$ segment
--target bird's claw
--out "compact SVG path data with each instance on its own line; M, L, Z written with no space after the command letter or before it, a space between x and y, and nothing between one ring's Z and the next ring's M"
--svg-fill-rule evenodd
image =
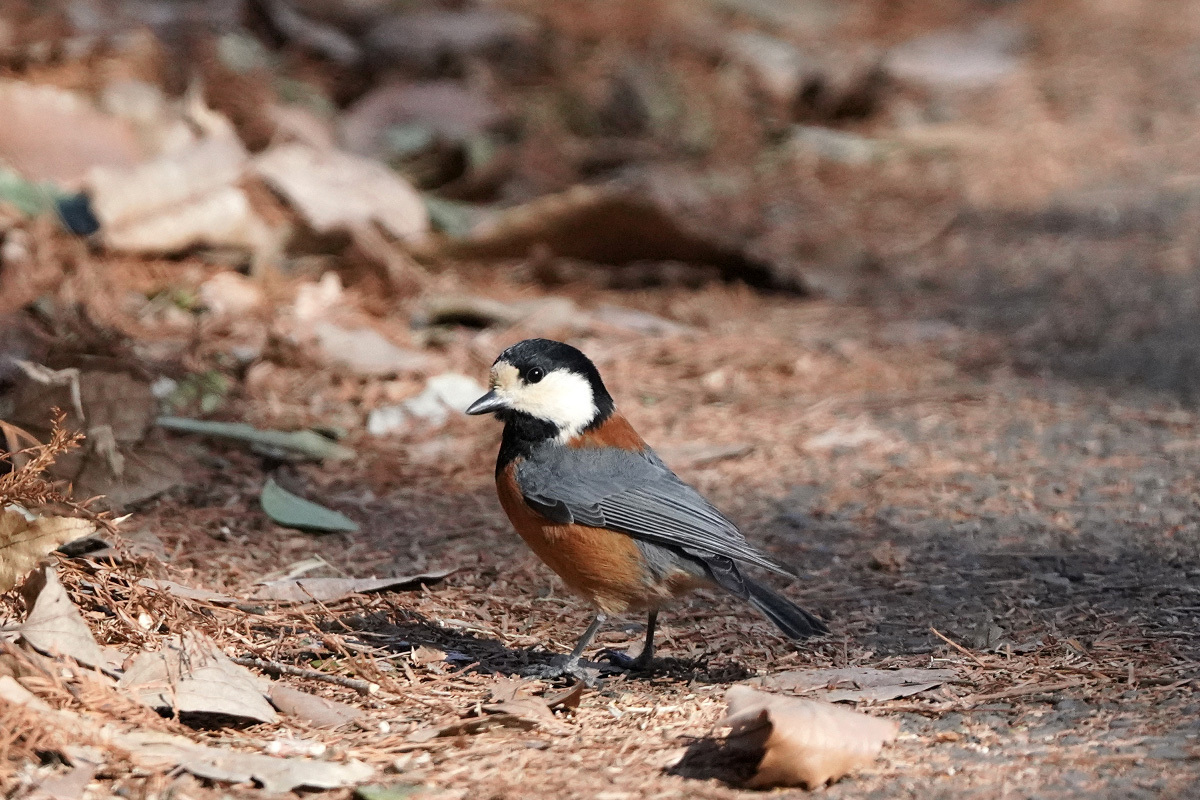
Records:
M628 672L641 672L649 668L651 660L640 655L633 657L622 651L610 649L605 649L599 654L598 658L608 661L613 666L620 670Z
M599 680L601 670L599 668L586 666L578 660L562 657L558 657L551 663L531 664L521 670L520 674L525 677L547 680L554 680L569 677L581 681L590 688L594 688Z

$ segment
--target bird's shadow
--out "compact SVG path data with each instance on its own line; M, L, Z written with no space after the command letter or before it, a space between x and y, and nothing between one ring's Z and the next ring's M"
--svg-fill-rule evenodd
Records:
M467 631L439 626L417 611L395 610L391 616L382 612L344 616L322 623L330 632L358 634L364 643L402 657L422 645L446 652L445 669L453 673L520 675L526 670L552 664L563 655L537 646L513 649L498 640ZM707 654L694 659L656 658L646 670L628 671L603 661L585 661L583 666L597 669L602 677L672 683L688 683L725 684L748 678L753 674L739 663L725 660L711 664Z

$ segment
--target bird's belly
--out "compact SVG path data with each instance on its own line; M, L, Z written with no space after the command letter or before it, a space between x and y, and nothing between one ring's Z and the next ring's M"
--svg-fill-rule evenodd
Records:
M517 532L538 557L560 576L569 589L591 602L607 614L658 607L684 587L676 587L670 580L655 580L648 570L635 541L626 535L604 529L574 524L558 524L544 518L526 505L519 491L510 481L500 480L498 486L501 504Z

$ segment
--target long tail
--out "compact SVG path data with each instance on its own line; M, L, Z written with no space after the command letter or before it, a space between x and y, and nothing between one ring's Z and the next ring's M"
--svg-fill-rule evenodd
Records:
M728 557L688 552L689 559L702 565L710 578L719 586L748 602L781 630L787 636L794 639L802 639L829 632L824 622L780 594L742 574L738 564Z
M794 639L802 639L815 635L829 633L826 624L804 609L769 588L750 579L743 577L748 602L781 630L787 636Z

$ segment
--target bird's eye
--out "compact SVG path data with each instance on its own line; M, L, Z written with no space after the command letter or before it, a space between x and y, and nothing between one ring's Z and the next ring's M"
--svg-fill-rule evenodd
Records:
M544 370L538 367L533 367L527 372L526 379L527 383L538 383L544 378L545 374Z

